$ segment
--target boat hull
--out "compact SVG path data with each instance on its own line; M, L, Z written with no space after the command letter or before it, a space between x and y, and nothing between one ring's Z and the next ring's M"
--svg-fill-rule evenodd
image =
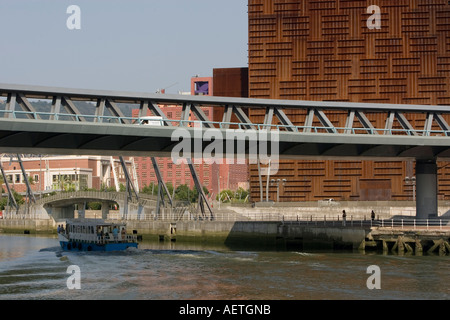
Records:
M104 252L123 251L129 248L138 248L138 243L109 243L100 245L95 243L86 243L76 242L60 241L61 248L65 251L97 251Z

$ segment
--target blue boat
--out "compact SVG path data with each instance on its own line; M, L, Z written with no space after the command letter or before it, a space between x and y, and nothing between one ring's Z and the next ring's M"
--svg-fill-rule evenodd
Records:
M138 248L137 236L128 234L126 228L126 223L108 222L104 220L92 219L77 219L75 220L70 220L66 222L66 228L58 230L58 237L62 249L66 251L102 251L106 252L127 250L129 248Z

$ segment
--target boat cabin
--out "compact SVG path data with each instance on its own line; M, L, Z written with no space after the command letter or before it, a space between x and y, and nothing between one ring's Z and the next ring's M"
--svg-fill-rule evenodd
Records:
M66 237L71 241L75 241L83 243L94 243L98 244L117 243L123 243L134 242L136 241L135 236L127 235L126 224L121 223L107 222L103 220L93 220L85 219L87 220L73 221L67 221L65 230L64 231Z

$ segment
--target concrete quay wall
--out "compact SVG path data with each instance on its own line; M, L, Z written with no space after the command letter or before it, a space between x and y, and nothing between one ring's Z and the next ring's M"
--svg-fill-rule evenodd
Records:
M194 242L208 243L212 242L225 244L231 247L277 247L297 249L338 249L342 248L357 249L364 240L369 231L362 228L327 227L286 224L279 222L261 222L247 221L229 222L207 221L193 221L172 223L162 222L132 222L128 221L128 228L134 230L137 234L142 235L143 239L156 240Z
M333 249L340 248L357 249L366 236L367 231L361 228L326 227L289 224L285 224L281 222L266 222L244 221L239 222L201 221L186 221L174 223L158 221L127 221L128 230L141 236L143 240L158 241L169 241L224 244L232 248L259 247L274 247L298 249ZM0 220L0 233L28 234L56 234L56 224L51 220L33 220L29 219L13 220Z
M54 220L48 219L44 220L28 219L2 219L0 222L0 233L5 233L22 234L26 233L35 234L51 234L56 233L56 229L57 227Z

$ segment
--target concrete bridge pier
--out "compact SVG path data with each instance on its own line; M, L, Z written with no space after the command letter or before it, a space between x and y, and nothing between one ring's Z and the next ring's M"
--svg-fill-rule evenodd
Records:
M438 215L438 172L436 160L432 159L433 160L416 160L416 184L417 188L416 205L416 219L423 219L436 218Z
M104 202L103 200L102 205L102 219L106 220L108 218L109 212L110 211L109 208L110 207L109 202Z
M84 219L86 215L85 216L86 208L85 210L86 206L86 203L78 203L77 206L78 218L83 219Z

